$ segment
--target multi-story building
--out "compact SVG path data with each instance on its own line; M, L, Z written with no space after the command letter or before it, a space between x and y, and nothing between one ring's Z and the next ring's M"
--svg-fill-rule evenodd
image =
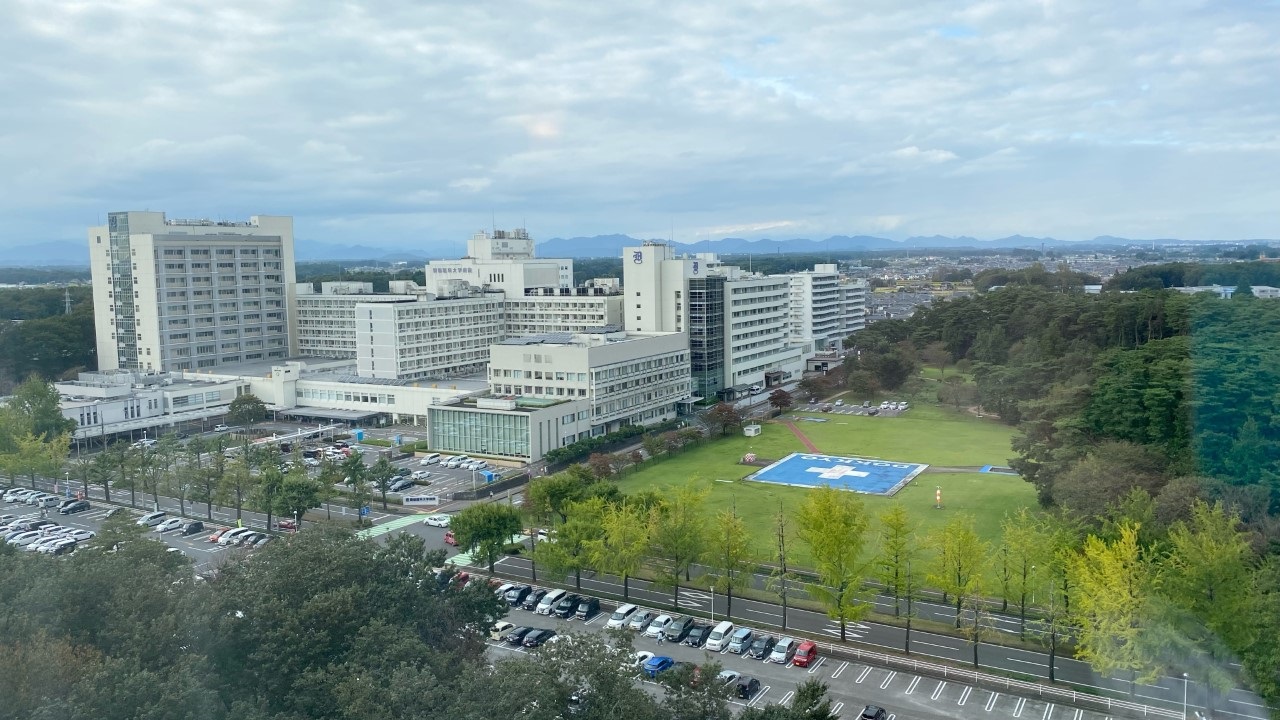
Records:
M867 311L866 306L867 283L865 279L855 278L844 278L838 286L840 294L840 327L838 333L839 337L843 339L865 328Z
M688 339L684 333L629 333L614 325L589 333L555 333L509 339L492 347L488 375L492 394L501 397L555 401L586 399L590 406L588 419L591 434L605 434L626 425L647 425L674 418L680 410L680 404L689 401L691 386Z
M88 228L95 311L95 329L100 370L124 369L157 371L207 369L230 363L284 358L292 353L294 266L292 217L253 216L246 222L216 222L208 220L168 220L162 212L109 212L107 225Z
M504 295L500 292L479 294L473 297L461 296L356 304L357 373L362 377L395 379L448 378L481 372L489 358L490 346L504 339Z
M531 335L552 332L581 332L607 325L620 325L622 321L622 309L623 297L620 289L588 285L571 289L551 288L529 289L521 296L508 296L504 302L505 331L507 336Z
M61 409L64 417L77 422L72 438L77 447L90 444L102 444L120 434L139 432L143 434L180 423L201 423L223 415L234 398L247 390L247 384L240 381L178 380L168 374L133 370L82 372L77 380L56 382L55 388L61 396Z
M840 277L835 264L819 264L810 271L795 272L790 275L790 305L789 338L792 343L803 347L806 353L828 350L842 340L844 324L842 317L844 294L839 287Z
M571 289L573 285L573 261L569 259L539 259L534 256L534 242L523 228L510 231L478 232L468 241L468 253L466 257L454 260L436 260L428 263L425 270L425 290L433 295L450 296L462 293L500 290L512 297L522 296L529 288L544 288Z
M325 282L317 293L311 283L298 283L295 288L296 306L296 342L298 353L305 357L356 358L358 354L356 324L356 306L360 304L415 301L417 296L401 294L374 294L372 283Z

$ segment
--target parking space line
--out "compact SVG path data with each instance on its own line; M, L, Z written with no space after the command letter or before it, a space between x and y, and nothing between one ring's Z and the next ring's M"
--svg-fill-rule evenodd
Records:
M1082 709L1076 709L1072 720L1082 720L1084 713Z
M860 674L856 679L856 683L862 683L872 670L872 666L867 666Z
M1020 696L1017 700L1012 716L1015 718L1019 718L1025 706L1026 702L1026 698L1021 698Z
M886 689L892 681L896 675L896 671L891 671L880 685L880 689Z
M837 679L848 666L850 664L846 661L840 664L831 677L832 680Z
M783 706L787 706L791 700L794 694L794 691L788 691L779 702L778 704Z
M750 707L754 706L770 691L770 686L767 685L762 687L759 693L750 700L748 701L747 706Z
M962 692L960 697L958 701L958 705L962 706L966 703L968 698L972 691L972 687L966 686Z
M813 665L808 671L809 674L813 674L824 664L826 660L825 656L819 658L818 662Z
M1055 707L1053 703L1046 704L1046 706L1043 714L1041 720L1049 720L1051 719L1054 707Z
M844 702L837 702L832 708L832 714L838 717L842 708L844 707Z
M937 686L931 695L931 700L937 700L948 683L945 681L939 681Z
M991 694L985 706L985 710L988 712L992 711L993 707L994 707L996 702L999 697L999 693L995 692L991 692Z
M905 694L909 695L913 693L921 678L920 676L915 676L906 689Z

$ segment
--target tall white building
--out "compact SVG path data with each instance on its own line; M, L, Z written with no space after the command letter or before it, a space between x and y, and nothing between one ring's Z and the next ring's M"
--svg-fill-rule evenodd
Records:
M558 333L509 339L491 348L489 376L492 393L497 396L526 399L533 398L559 402L584 398L589 401L590 434L601 435L627 425L648 425L675 418L681 403L688 402L691 390L688 341L684 333L628 333L616 327L590 333ZM566 444L580 438L560 438Z
M792 343L803 346L806 354L841 348L844 338L865 327L865 280L842 278L836 264L817 264L814 269L790 274L790 338Z
M866 322L866 299L867 285L865 279L847 278L842 280L838 287L840 294L840 316L841 326L838 333L842 339L865 328Z
M95 330L100 370L122 369L160 371L206 369L237 362L282 359L292 354L294 266L292 217L252 216L246 223L199 220L168 220L162 212L109 212L107 225L88 228L95 313Z
M454 260L435 260L428 263L425 270L425 290L433 295L448 296L461 293L500 290L513 297L522 296L528 288L558 288L569 289L573 287L573 261L569 259L539 259L534 256L534 242L523 228L509 231L477 232L468 242L468 256Z
M486 293L470 297L455 297L356 304L357 371L360 377L394 379L445 378L481 372L489 359L490 346L504 338L504 297L502 293Z
M570 289L530 289L522 296L508 296L505 301L505 331L507 336L530 335L553 332L579 332L608 325L621 325L623 297L620 290L601 287L579 287Z
M414 295L396 294L374 294L372 283L338 282L325 282L318 293L310 282L296 284L296 343L298 354L310 357L357 358L356 306L363 303L411 302L417 299Z

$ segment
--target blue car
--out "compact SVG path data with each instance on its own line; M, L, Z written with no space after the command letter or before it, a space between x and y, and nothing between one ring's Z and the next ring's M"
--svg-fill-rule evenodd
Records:
M671 668L675 662L673 658L666 656L655 656L646 661L641 668L644 674L650 678L655 678L658 674Z

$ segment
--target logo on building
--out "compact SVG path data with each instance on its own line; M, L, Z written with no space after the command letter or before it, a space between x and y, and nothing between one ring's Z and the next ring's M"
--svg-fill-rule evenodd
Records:
M692 274L696 275L699 274L700 266L699 260L692 263Z
M634 264L643 264L643 252L638 250L633 252L632 256L632 260Z

